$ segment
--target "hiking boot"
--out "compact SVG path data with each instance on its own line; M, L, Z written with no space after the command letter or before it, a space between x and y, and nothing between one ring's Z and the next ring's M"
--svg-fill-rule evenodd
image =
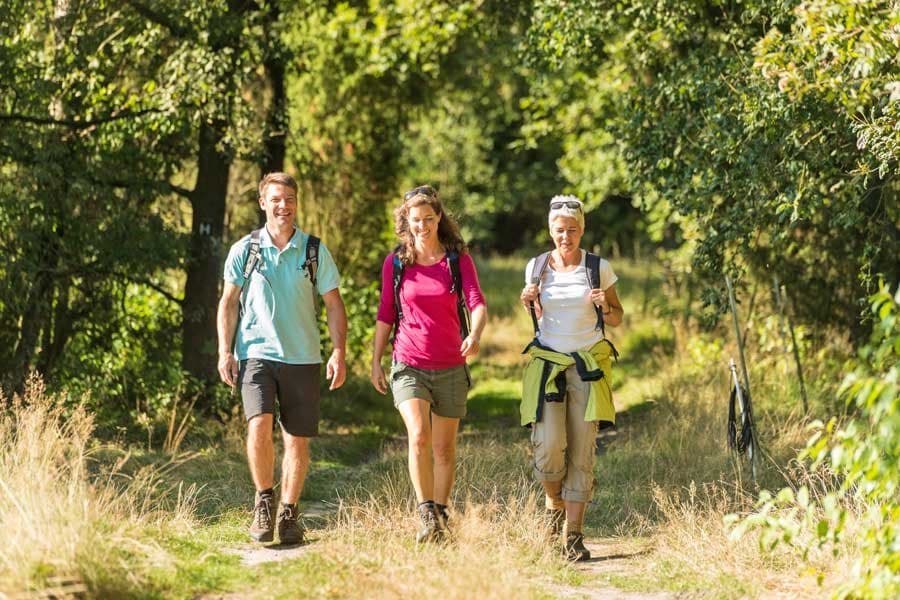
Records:
M433 502L422 502L418 508L422 525L421 529L417 532L416 539L417 543L422 543L438 541L441 536L440 530L439 519Z
M272 518L274 499L272 495L265 495L261 496L257 494L256 504L254 509L253 520L250 529L250 535L253 540L259 542L271 542L274 538L274 522Z
M579 532L572 532L567 534L565 548L566 559L573 561L585 561L591 559L590 551L585 547L583 542L584 538L583 534Z
M437 540L442 541L449 540L451 533L449 526L450 516L446 505L439 504L435 503L435 512L437 519L438 528L437 535Z
M546 517L549 527L549 532L551 536L555 538L560 536L562 534L565 523L565 509L546 509Z
M298 520L297 508L296 504L288 504L282 503L277 518L278 537L281 544L292 545L301 544L303 540L304 531Z

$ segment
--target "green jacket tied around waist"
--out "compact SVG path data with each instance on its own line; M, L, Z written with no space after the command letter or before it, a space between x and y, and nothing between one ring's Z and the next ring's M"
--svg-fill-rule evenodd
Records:
M535 340L530 343L523 352L529 354L530 359L524 370L523 376L522 399L520 404L521 424L527 426L541 420L544 402L564 400L565 394L564 371L574 364L582 380L590 382L589 395L584 418L585 421L599 421L601 425L612 426L615 422L615 410L612 399L611 383L612 359L619 356L613 345L608 340L601 340L588 351L561 353L542 346Z

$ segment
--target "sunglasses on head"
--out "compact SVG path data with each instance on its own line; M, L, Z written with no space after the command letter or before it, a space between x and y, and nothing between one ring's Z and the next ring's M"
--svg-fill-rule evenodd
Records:
M564 207L571 209L578 210L582 210L582 204L577 201L557 201L551 203L550 206L551 210L556 210L560 209Z
M436 197L437 193L434 188L429 185L423 185L425 186L420 186L408 191L404 194L404 201L407 201L411 198L419 194L422 194L427 196Z

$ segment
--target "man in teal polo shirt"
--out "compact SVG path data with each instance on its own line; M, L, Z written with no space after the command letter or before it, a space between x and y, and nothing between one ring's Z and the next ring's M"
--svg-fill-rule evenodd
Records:
M327 362L326 373L332 390L342 386L345 376L346 312L338 289L339 272L330 253L324 245L319 246L315 290L306 265L308 235L295 227L298 187L294 179L285 173L269 173L259 183L259 205L266 215L266 224L259 234L259 260L245 282L244 271L252 236L246 236L231 247L224 269L224 286L217 317L219 357L218 368L222 380L230 386L239 386L248 427L247 453L252 477L257 491L250 535L254 541L267 542L273 540L276 519L280 543L296 544L303 542L303 530L298 521L297 506L309 464L309 439L318 434L320 365L322 360L316 310L316 294L320 294L326 309L328 329L334 349ZM281 502L274 520L274 449L272 436L276 397L285 451L282 464ZM242 290L244 311L239 320Z

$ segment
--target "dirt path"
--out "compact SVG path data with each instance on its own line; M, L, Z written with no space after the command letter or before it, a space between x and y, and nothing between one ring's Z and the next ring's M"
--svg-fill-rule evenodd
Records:
M575 568L588 576L588 582L581 586L556 586L554 590L560 598L580 598L596 600L670 600L687 596L670 592L634 592L621 590L611 584L611 577L635 574L640 574L640 558L649 552L647 548L641 546L639 542L626 542L612 538L585 538L585 545L591 552L591 560L575 564Z

